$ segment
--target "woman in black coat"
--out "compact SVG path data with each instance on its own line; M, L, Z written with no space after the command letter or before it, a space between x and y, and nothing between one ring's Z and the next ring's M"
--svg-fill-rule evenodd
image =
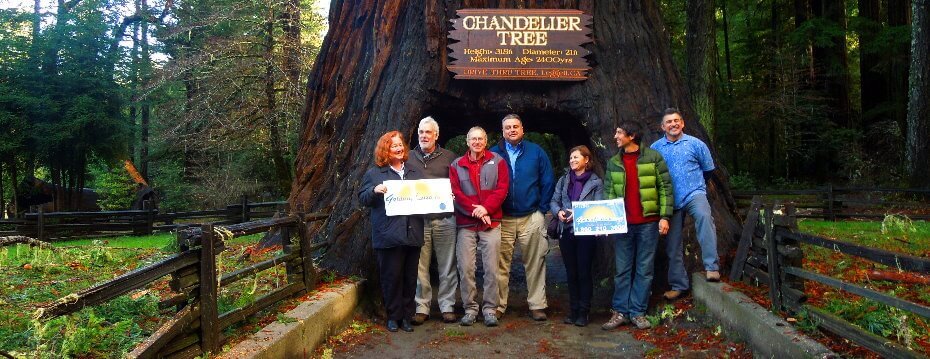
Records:
M592 266L595 250L595 236L575 236L573 228L573 219L572 202L599 200L604 200L604 185L602 179L592 172L592 154L586 146L577 146L569 150L569 171L558 180L550 205L551 213L558 218L560 236L559 245L566 271L569 288L570 313L563 322L580 326L587 326L593 291Z
M417 215L401 216L387 216L385 210L384 195L388 189L382 182L389 180L414 180L422 178L422 174L415 166L405 167L409 151L399 131L390 131L379 139L375 152L375 167L369 169L365 174L359 192L359 201L371 209L372 246L376 255L380 276L380 282L387 314L387 329L395 333L399 328L411 333L413 329L411 321L415 313L415 296L420 250L424 243L423 235L424 225L422 217Z

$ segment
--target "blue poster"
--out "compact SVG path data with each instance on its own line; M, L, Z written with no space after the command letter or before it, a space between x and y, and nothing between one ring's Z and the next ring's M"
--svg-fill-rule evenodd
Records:
M628 231L624 203L622 198L611 200L592 201L576 202L572 202L573 212L574 231L575 235L596 235L620 233L625 233Z

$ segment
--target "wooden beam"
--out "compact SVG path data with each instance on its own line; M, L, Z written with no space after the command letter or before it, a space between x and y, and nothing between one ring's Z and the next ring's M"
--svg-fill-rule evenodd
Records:
M135 347L133 351L128 354L127 357L134 358L142 358L144 359L157 357L160 350L167 344L174 339L185 332L187 328L199 314L199 309L192 309L192 305L186 305L182 310L177 313L144 341Z
M203 351L207 353L212 353L220 350L219 331L222 327L218 326L217 301L216 251L215 253L214 240L213 226L209 224L201 226L202 234L202 245L200 251L200 295L199 299L201 311L200 313L201 325L201 343Z
M910 350L888 339L879 336L855 326L832 314L815 307L808 305L804 305L803 309L807 311L816 321L818 326L843 338L848 339L884 357L891 358L925 358L925 356Z
M833 278L801 269L796 267L784 267L785 274L786 273L814 281L858 295L884 304L916 314L926 318L930 318L930 307L925 306L897 298L877 291L852 284Z
M729 276L731 281L736 281L740 280L745 262L752 244L752 238L755 228L758 224L759 214L759 210L762 202L761 197L755 195L748 210L745 223L744 223L734 262Z
M870 260L900 270L917 272L926 274L930 274L930 260L923 258L864 246L835 240L802 233L795 233L790 231L779 229L778 235L790 238L805 243L821 247Z
M764 219L765 231L765 242L767 246L767 268L769 275L769 295L772 307L772 311L776 312L781 310L781 280L779 263L780 259L777 248L777 241L775 237L774 226L774 205L768 205L765 209Z
M224 328L243 320L253 315L259 311L268 307L299 292L305 288L302 282L295 282L287 285L268 294L241 308L219 315L218 328Z

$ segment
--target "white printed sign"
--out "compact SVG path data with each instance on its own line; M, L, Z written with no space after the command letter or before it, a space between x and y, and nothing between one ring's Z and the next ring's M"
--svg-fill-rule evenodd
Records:
M444 213L454 212L451 185L450 179L422 179L420 180L394 180L382 182L388 188L384 196L386 215L391 216L419 214Z
M624 203L622 198L611 200L572 202L574 215L573 223L574 235L596 235L620 233L626 233L628 230Z

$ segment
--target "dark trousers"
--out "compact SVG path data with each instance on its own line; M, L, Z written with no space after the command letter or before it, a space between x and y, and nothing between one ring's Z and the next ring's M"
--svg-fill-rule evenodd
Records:
M560 249L566 270L569 292L570 308L572 313L578 315L585 315L589 313L593 290L592 267L595 250L595 236L576 236L566 229L559 240Z
M385 249L375 249L380 275L380 282L388 320L395 320L410 319L414 316L416 307L415 298L419 259L421 247L407 246L399 246Z

